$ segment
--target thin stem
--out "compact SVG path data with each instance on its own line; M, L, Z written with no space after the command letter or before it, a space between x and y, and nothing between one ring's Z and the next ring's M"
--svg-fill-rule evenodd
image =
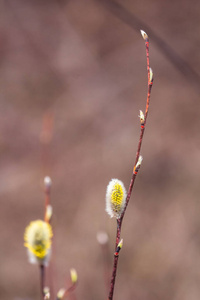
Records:
M138 161L140 154L143 138L146 125L147 117L149 109L149 107L151 92L153 81L153 79L150 80L150 73L149 54L149 41L148 36L145 40L146 50L147 67L148 81L148 87L146 105L145 114L144 118L144 122L141 127L139 140L137 149L135 161L134 166L135 167ZM127 195L125 208L121 216L121 221L122 221L127 207L132 193L132 191L137 173L134 172L134 167Z
M101 248L102 254L103 271L105 284L105 290L106 294L108 293L110 286L110 277L109 270L110 272L109 263L109 254L108 241L108 237L106 233L105 232L101 232L97 234L97 241L98 241ZM101 236L103 235L103 239L101 240ZM105 240L103 240L104 239L105 237Z
M45 189L45 207L44 218L45 222L48 222L49 224L49 221L47 217L47 212L48 206L50 203L50 194L49 190Z
M44 187L45 203L44 216L44 220L45 222L50 224L52 216L52 212L51 209L52 209L50 205L50 195L52 182L50 177L48 176L47 175L44 179ZM48 272L49 274L49 280L50 288L51 300L54 296L54 291L53 278L54 274L53 269L53 264L50 264L50 267Z
M117 269L118 261L119 256L114 256L113 270L110 286L110 290L108 299L110 300L113 299L113 295L115 282Z
M121 219L117 219L117 230L116 239L116 243L115 247L116 249L120 241L121 229L121 223L122 223Z
M44 186L45 202L44 219L45 222L50 223L51 218L51 214L49 215L48 211L50 204L50 194L52 182L51 178L48 176L47 175L44 179Z
M110 286L109 297L108 299L111 300L113 298L113 294L115 282L117 269L118 261L119 256L114 254L114 259L112 275L111 280ZM121 218L119 219L117 219L117 225L116 242L115 249L117 249L118 244L119 244L121 232L121 226L122 222Z
M43 300L45 295L44 292L44 287L45 273L45 268L43 264L41 264L40 267L40 281L41 295L41 299Z
M127 195L125 207L123 212L121 216L117 221L117 227L116 242L115 247L116 249L118 244L119 244L121 232L122 222L131 196L137 173L135 170L135 168L139 158L143 139L146 123L149 107L151 91L152 86L153 82L153 78L151 78L151 73L149 62L149 40L147 34L144 39L145 40L146 50L147 67L148 83L148 89L147 94L146 107L143 124L141 126L140 135L137 149L135 161L132 175ZM112 300L113 298L114 289L117 270L119 255L114 254L114 258L112 275L111 279L109 295L108 300Z

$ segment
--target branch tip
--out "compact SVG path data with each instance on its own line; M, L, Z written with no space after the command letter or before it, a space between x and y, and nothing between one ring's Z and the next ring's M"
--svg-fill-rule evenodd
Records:
M44 183L45 187L46 187L50 188L52 184L52 181L50 177L48 176L47 175L44 179Z
M149 41L148 35L147 35L145 31L141 30L140 31L142 36L145 41L145 42Z
M72 283L75 284L77 282L78 278L78 276L76 271L73 267L70 271L71 279Z
M50 177L48 176L47 175L44 179L44 183L45 193L50 194L51 187L52 185L52 181Z

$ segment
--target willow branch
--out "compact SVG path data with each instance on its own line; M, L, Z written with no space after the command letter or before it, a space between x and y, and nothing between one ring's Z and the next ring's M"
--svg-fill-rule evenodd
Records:
M117 229L115 249L112 275L110 285L110 289L109 293L108 300L112 300L113 298L114 289L118 263L119 255L119 251L118 251L120 240L121 233L122 223L132 192L136 177L140 167L142 159L142 156L140 159L140 155L143 138L146 125L147 117L149 109L149 107L151 92L153 81L153 73L150 67L149 60L149 40L148 36L145 32L141 30L141 33L143 38L145 42L146 49L147 69L148 81L148 85L147 96L145 113L144 115L141 111L140 114L140 120L141 124L140 135L137 149L135 161L132 175L127 195L126 200L126 202L124 210L119 219L117 219Z

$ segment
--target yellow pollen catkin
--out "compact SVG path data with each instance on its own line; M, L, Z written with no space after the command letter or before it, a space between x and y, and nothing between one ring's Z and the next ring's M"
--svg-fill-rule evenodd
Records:
M116 183L113 188L113 191L111 195L111 200L112 206L114 211L117 212L120 210L122 204L123 196L124 193L123 192L122 186L120 184Z
M31 258L32 256L32 261L35 261L35 259L42 261L46 259L49 253L51 246L51 239L53 235L51 225L41 220L37 220L32 222L27 227L25 231L24 238L24 242L25 240L24 246L28 248Z

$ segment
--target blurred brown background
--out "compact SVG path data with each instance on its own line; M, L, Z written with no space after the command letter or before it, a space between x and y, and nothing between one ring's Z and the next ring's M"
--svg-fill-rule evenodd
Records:
M109 0L17 0L0 1L0 184L1 203L0 216L0 242L0 299L39 299L39 272L37 266L29 264L23 242L24 229L31 220L43 218L44 196L41 183L45 175L50 175L53 181L52 193L54 240L53 270L55 292L66 285L70 268L75 267L79 276L79 284L76 291L76 299L99 300L107 297L101 248L96 239L98 230L105 230L110 237L108 268L112 265L116 222L105 213L105 191L110 178L120 178L128 189L135 156L140 128L138 115L140 109L145 110L147 83L145 48L139 29L145 30L150 36L150 61L155 77L148 120L142 149L143 161L124 221L122 234L124 245L120 255L115 294L115 300L156 300L196 300L200 298L200 114L199 84L200 54L200 5L199 1L120 0L116 2Z

